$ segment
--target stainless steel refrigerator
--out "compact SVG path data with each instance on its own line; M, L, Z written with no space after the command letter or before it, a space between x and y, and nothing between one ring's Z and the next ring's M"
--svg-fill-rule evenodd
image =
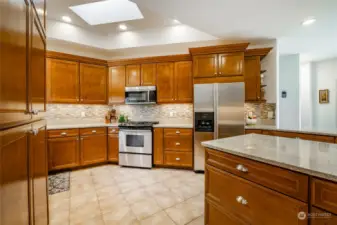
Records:
M203 84L195 84L194 87L194 170L197 172L204 171L205 161L205 149L200 143L204 141L240 135L244 134L244 127L245 123L244 116L245 88L243 81L236 83L225 83Z

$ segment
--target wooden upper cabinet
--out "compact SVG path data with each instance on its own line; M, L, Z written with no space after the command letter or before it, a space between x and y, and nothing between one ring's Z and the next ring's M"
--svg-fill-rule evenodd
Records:
M174 102L175 97L174 76L174 63L158 63L157 66L157 102L160 103L169 103Z
M142 64L141 67L141 86L155 86L156 84L156 64Z
M106 103L107 87L107 71L105 66L94 65L92 64L87 64L81 63L80 66L80 102L83 103Z
M175 65L175 98L176 102L179 102L188 103L193 101L193 94L192 73L192 62L188 61L185 61L181 62L176 62Z
M140 65L127 65L126 68L126 86L129 87L140 86L141 81L140 76Z
M31 109L31 111L46 111L46 98L45 100L46 92L46 60L45 56L46 46L46 42L36 17L35 15L32 22L31 46L30 59L31 65L29 85Z
M210 54L206 55L202 55L194 56L193 59L193 75L195 78L208 77L213 77L217 75L217 71L218 59L217 54Z
M9 1L1 2L0 23L1 30L0 35L0 74L1 78L0 87L0 128L6 127L16 123L20 123L31 119L31 115L25 113L28 111L27 92L27 75L28 47L27 45L29 36L28 33L28 20L29 6L28 1L21 0L19 1Z
M252 56L250 57L245 57L244 75L245 85L245 100L248 101L255 101L260 100L260 92L261 94L260 87L261 80L260 75L260 57L258 56Z
M108 81L109 85L108 86L109 91L108 92L108 102L109 104L120 103L124 103L125 99L125 79L126 81L125 72L125 66L118 66L116 67L111 67L110 69Z
M78 74L79 70L79 63L70 61L48 58L47 61L47 98L48 102L55 103L75 103L79 102L80 98L79 93L79 78Z
M242 52L238 53L231 53L219 54L218 57L218 76L226 76L243 75L244 63L244 53Z

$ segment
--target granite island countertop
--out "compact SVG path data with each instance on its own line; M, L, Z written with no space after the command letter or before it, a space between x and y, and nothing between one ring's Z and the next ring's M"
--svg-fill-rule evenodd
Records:
M244 135L210 141L202 142L202 146L209 148L261 162L310 175L326 179L337 182L337 144L333 144L327 143L296 139L254 134L247 134L249 135Z

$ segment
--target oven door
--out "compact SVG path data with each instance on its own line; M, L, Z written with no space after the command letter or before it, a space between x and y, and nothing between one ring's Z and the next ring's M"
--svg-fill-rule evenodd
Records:
M120 130L119 135L119 152L122 153L129 153L148 154L152 154L152 131L150 130Z

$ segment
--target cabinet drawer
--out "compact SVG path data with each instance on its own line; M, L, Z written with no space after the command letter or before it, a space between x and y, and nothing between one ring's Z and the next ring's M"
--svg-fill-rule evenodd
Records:
M297 216L300 211L308 212L308 205L300 201L287 196L231 174L223 171L211 166L206 165L206 199L212 200L230 214L238 218L238 224L254 224L259 225L263 224L284 225L303 225L309 222L305 220L299 220Z
M333 213L337 214L337 183L334 183L314 178L313 177L311 185L312 191L311 190L312 205L316 206L323 209Z
M311 212L314 216L311 219L311 225L336 225L337 223L337 215L331 214L333 213L326 212L317 208L313 207L311 208Z
M329 136L314 135L308 134L303 134L300 133L299 132L298 137L302 139L307 140L322 142L334 143L334 139L336 138Z
M245 134L249 134L253 133L258 134L262 134L262 130L250 129L245 129Z
M71 137L80 135L79 134L79 129L60 129L58 130L49 130L48 133L48 138L67 137Z
M80 135L82 136L91 135L102 134L106 134L106 132L107 132L105 127L99 127L97 128L84 128L80 129Z
M207 148L206 159L206 163L213 166L249 180L272 189L293 197L306 202L308 201L308 176L298 173L290 171L277 167L251 160L229 154L208 149Z
M111 134L118 134L119 132L119 128L115 127L109 127L108 129L108 133Z
M164 131L164 136L191 136L192 134L192 129L180 128L165 128Z
M164 164L167 165L177 166L186 167L192 167L192 153L186 152L165 152L164 155Z
M168 136L164 138L164 146L165 150L180 151L187 151L191 152L192 150L192 136L182 136L178 137L172 136Z

